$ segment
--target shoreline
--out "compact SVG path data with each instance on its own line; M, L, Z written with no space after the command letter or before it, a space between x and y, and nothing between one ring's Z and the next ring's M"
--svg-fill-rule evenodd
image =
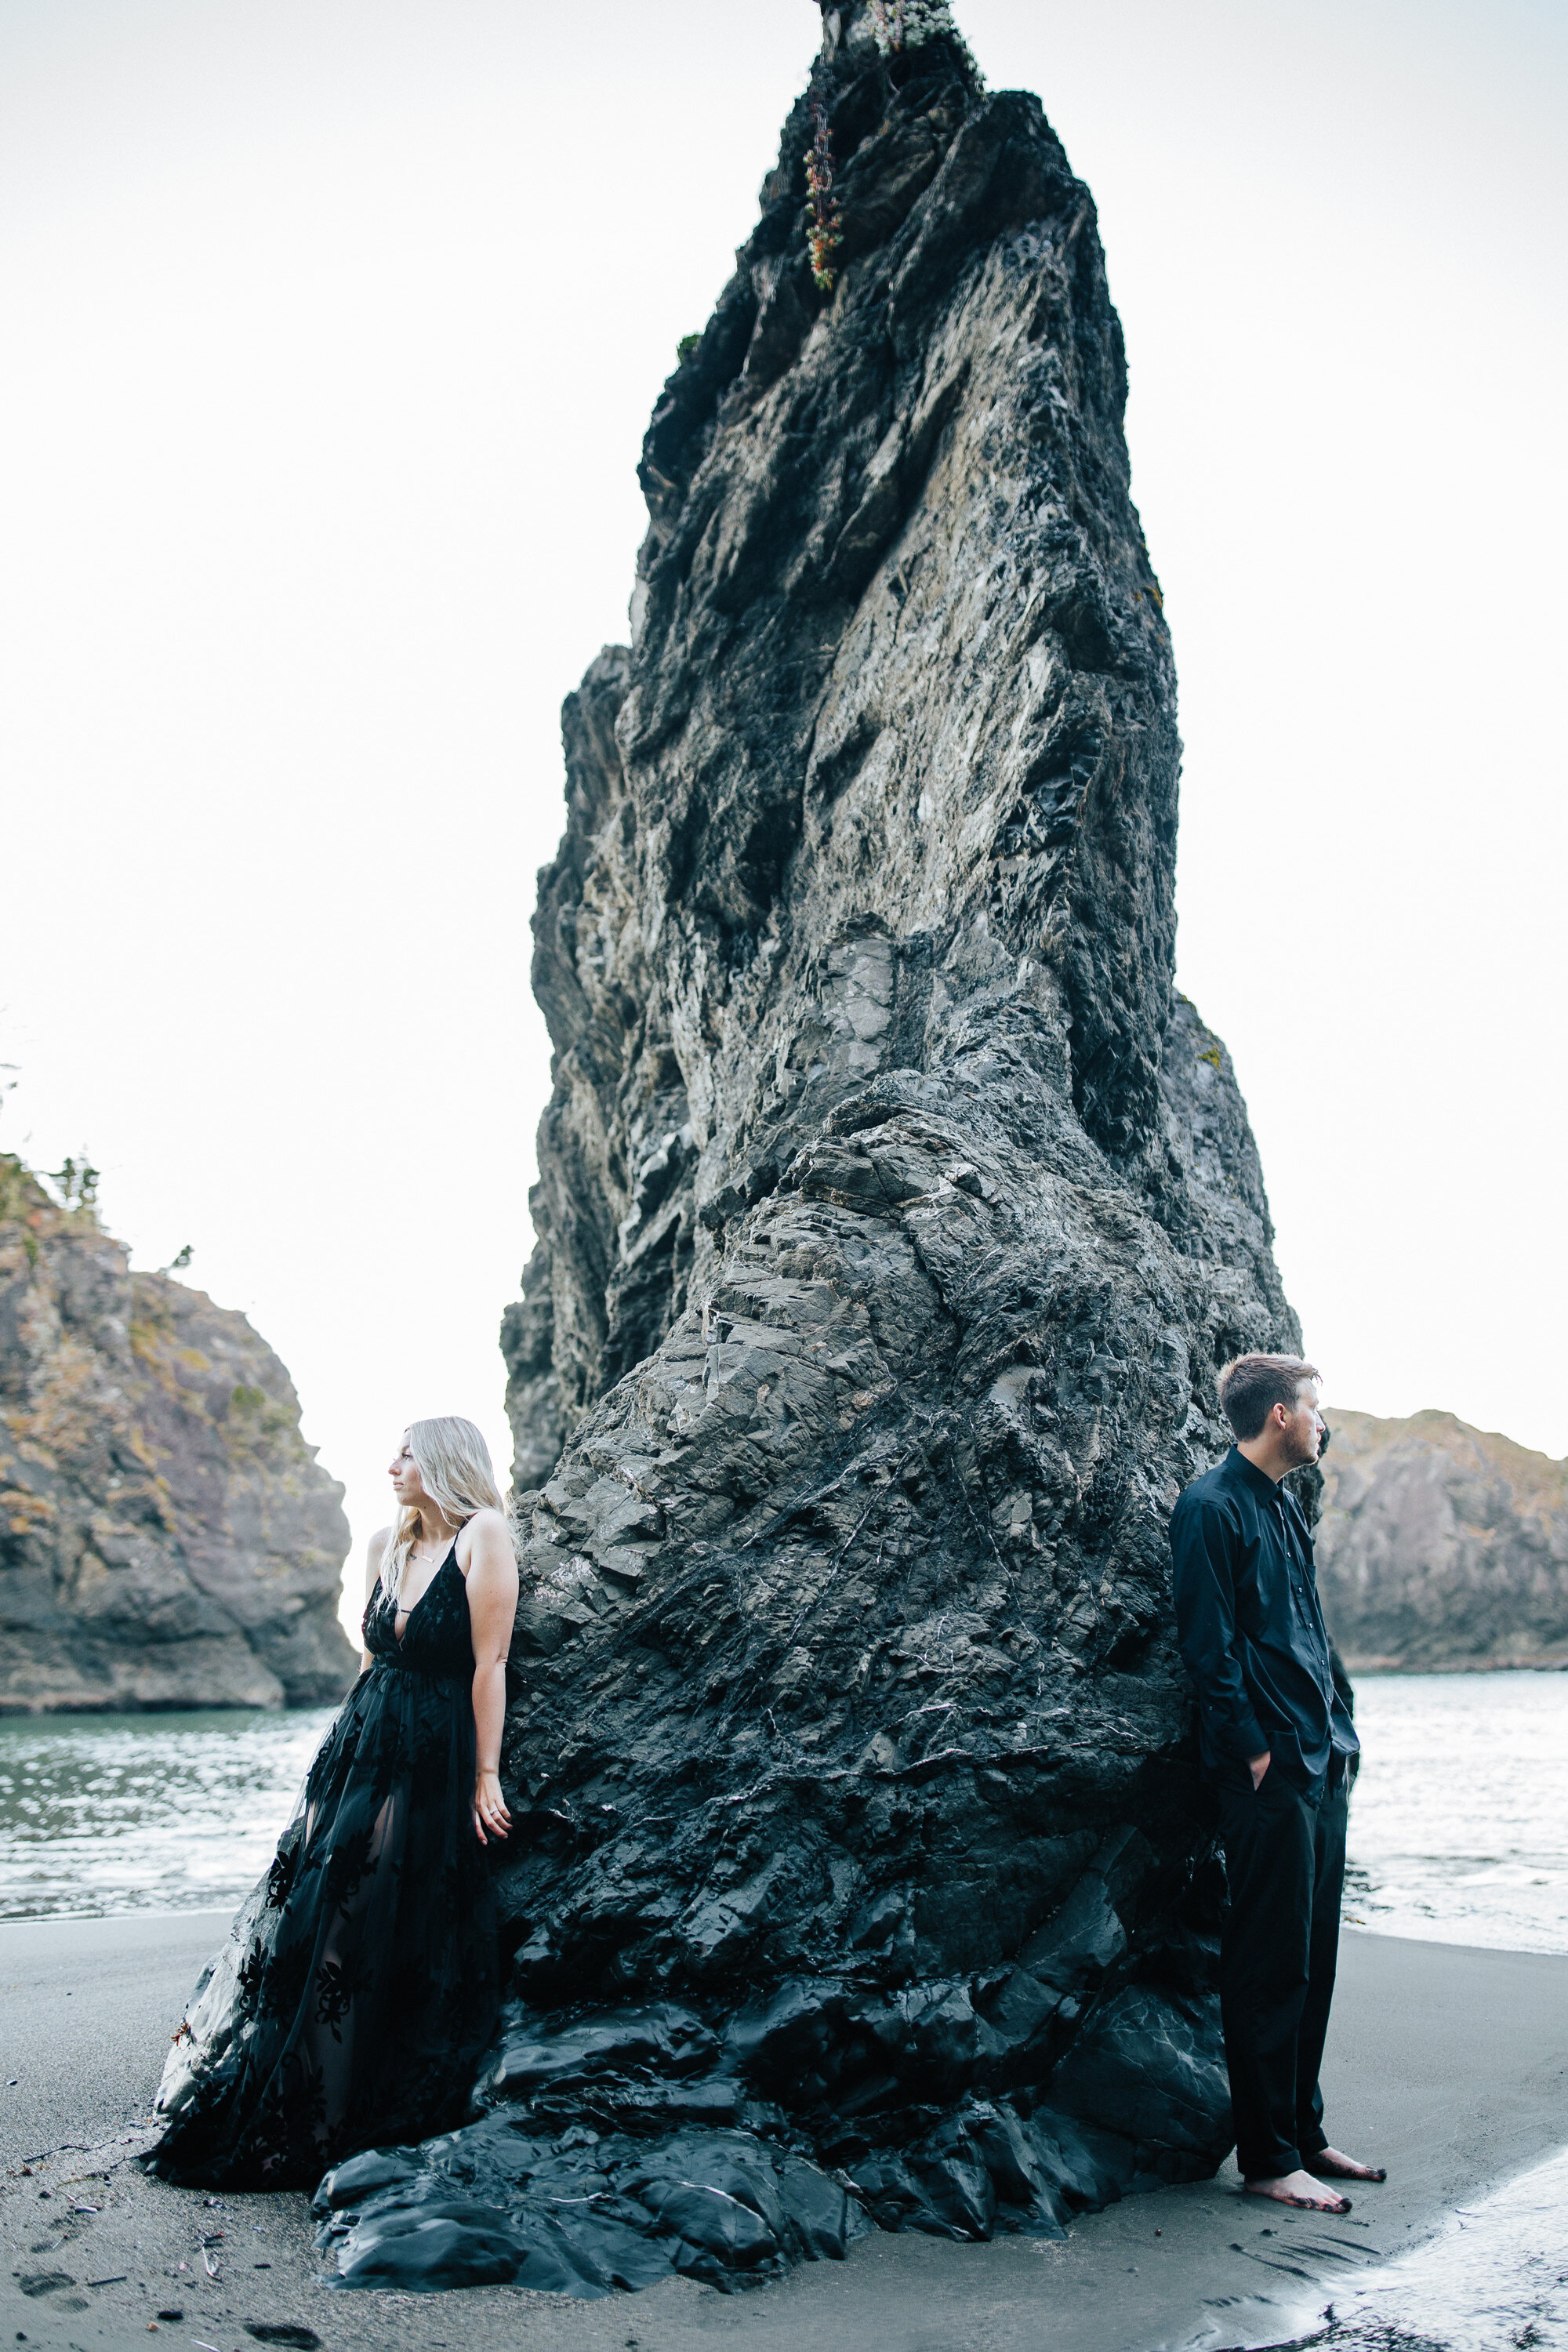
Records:
M212 1926L211 1950L216 1951L226 1936L228 1926L251 1890L248 1886L220 1906L205 1901L186 1907L138 1907L110 1911L89 1910L0 1914L0 1939L6 1938L12 1931L98 1926L132 1927L142 1924L166 1930L176 1939L189 1922L209 1922ZM1342 1918L1342 1955L1347 1939L1400 1943L1496 1957L1568 1960L1568 1945L1560 1948L1525 1944L1481 1944L1466 1942L1444 1933L1425 1934L1383 1927L1347 1915ZM0 1940L0 1990L5 1982L5 1946ZM1563 2138L1568 2147L1568 2109L1565 2105Z
M110 1911L86 1910L62 1910L31 1913L0 1914L0 1931L75 1922L153 1920L169 1923L204 1916L230 1921L249 1890L246 1888L230 1902L216 1906L209 1902L157 1909L139 1906Z
M122 1722L131 1726L165 1723L172 1717L250 1716L274 1721L312 1713L333 1712L349 1694L351 1684L339 1697L294 1701L227 1703L190 1699L128 1706L121 1696L106 1703L84 1702L58 1706L34 1706L21 1701L0 1699L0 1726L21 1724Z
M1381 1677L1411 1678L1426 1675L1440 1675L1525 1673L1568 1674L1568 1654L1544 1657L1477 1661L1455 1661L1445 1663L1405 1664L1381 1660L1358 1662L1342 1654L1342 1661L1351 1680Z
M1391 2182L1362 2193L1342 2222L1243 2200L1231 2164L1212 2181L1155 2191L1078 2221L1065 2241L1005 2238L973 2245L879 2232L857 2243L847 2263L808 2265L778 2284L730 2296L679 2280L640 2294L584 2303L506 2286L422 2297L332 2289L320 2268L300 2194L205 2196L146 2179L135 2165L168 2032L229 1915L213 1911L0 1922L0 2213L6 2247L0 2305L10 2340L64 2352L143 2347L160 2308L185 2315L156 2326L163 2339L237 2352L248 2324L307 2329L332 2352L390 2352L413 2341L452 2352L510 2352L523 2335L535 2352L682 2352L720 2340L749 2352L1134 2352L1184 2345L1282 2344L1303 2333L1335 2294L1439 2231L1454 2209L1557 2154L1568 2136L1568 1958L1405 1940L1367 1931L1346 1937L1323 2084L1335 2143L1390 2166ZM201 2242L217 2229L216 2280L205 2276Z

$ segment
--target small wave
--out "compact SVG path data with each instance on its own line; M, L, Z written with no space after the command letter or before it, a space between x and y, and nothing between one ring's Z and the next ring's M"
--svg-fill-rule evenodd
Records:
M1191 2352L1250 2351L1291 2352L1309 2345L1317 2352L1568 2352L1568 2152L1564 2152L1456 2213L1438 2237L1363 2276L1349 2290L1310 2313L1264 2300L1220 2306Z
M266 1868L310 1759L332 1715L330 1709L293 1713L212 1712L114 1717L17 1718L0 1725L0 1918L111 1915L141 1910L198 1910L233 1906Z

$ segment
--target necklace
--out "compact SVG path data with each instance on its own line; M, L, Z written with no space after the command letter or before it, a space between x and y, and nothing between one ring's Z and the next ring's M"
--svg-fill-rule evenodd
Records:
M437 1547L434 1552L421 1552L416 1546L410 1546L409 1560L418 1560L423 1564L428 1564L432 1559L440 1560L445 1555L445 1549L450 1547ZM413 1606L417 1606L417 1601L410 1605L400 1599L395 1603L395 1616L401 1618L405 1625Z

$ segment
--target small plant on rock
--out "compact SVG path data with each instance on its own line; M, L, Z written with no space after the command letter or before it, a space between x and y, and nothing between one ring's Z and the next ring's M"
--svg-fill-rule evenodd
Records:
M949 0L868 0L868 16L873 36L883 57L889 57L920 47L934 37L947 37L963 55L979 88L984 83L953 18Z
M68 1156L59 1171L47 1172L47 1181L54 1188L62 1208L68 1212L85 1211L90 1214L96 1212L100 1173L84 1153L79 1160Z
M808 249L815 283L823 293L831 293L835 283L832 253L842 241L841 214L834 189L831 134L822 99L814 95L812 104L815 136L805 158L807 187Z
M936 33L954 30L948 0L868 0L868 16L876 42L884 56L921 45Z

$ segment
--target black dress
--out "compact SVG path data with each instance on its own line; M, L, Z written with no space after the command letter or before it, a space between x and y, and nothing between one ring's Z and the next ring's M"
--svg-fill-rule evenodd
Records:
M471 1822L477 1744L470 1688L475 1668L465 1583L453 1547L407 1617L400 1644L392 1600L379 1586L365 1613L363 1636L374 1662L352 1689L316 1757L271 1868L237 1915L228 1944L200 1979L165 2066L155 2110L165 2129L143 2162L163 2178L193 2186L308 2187L342 2157L371 2145L417 2141L462 2121L478 2061L494 2029L500 2000L498 1931L486 1854Z

